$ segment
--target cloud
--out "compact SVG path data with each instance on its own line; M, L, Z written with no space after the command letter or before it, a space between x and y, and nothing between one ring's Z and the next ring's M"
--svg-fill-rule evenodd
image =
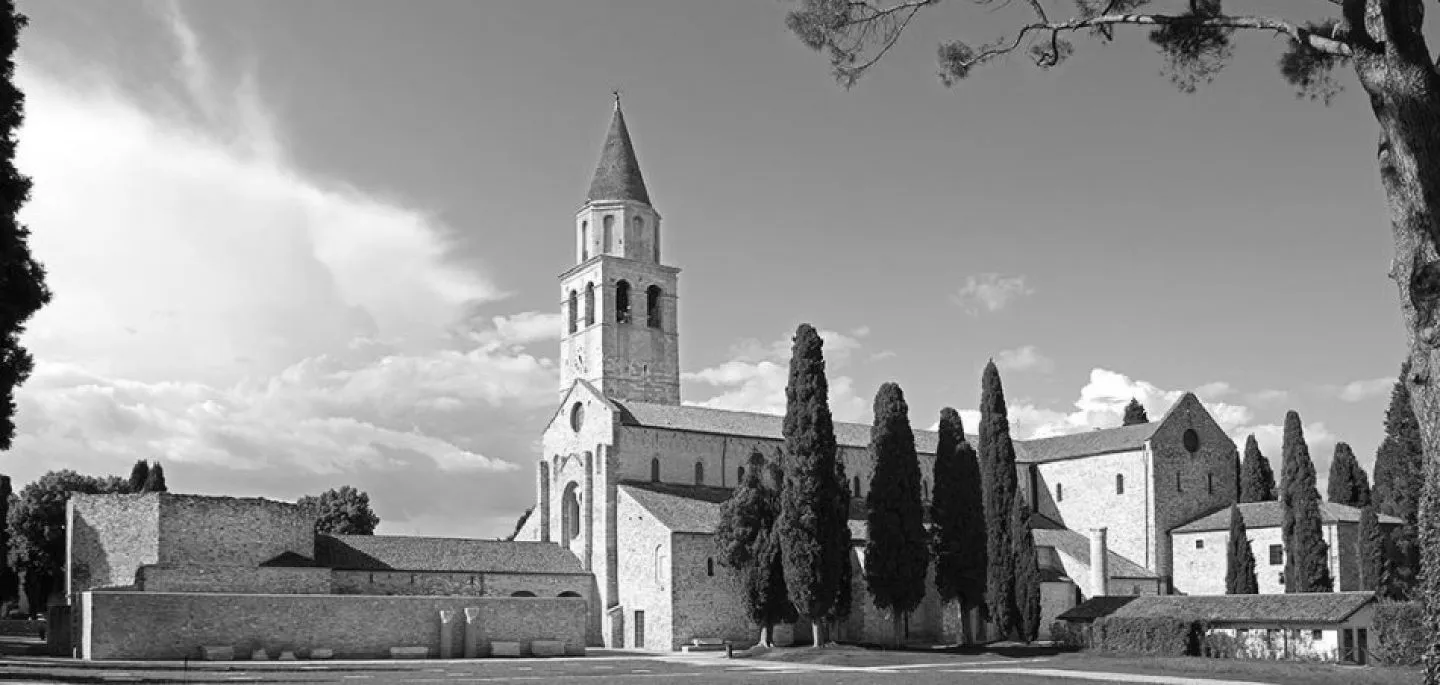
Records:
M683 381L698 385L714 394L707 399L685 403L712 408L783 415L786 407L785 390L788 380L793 334L788 334L768 343L747 338L732 346L729 360L715 366L682 374ZM829 387L829 402L833 417L839 421L867 421L871 401L856 395L853 377L834 373L845 368L862 345L861 339L869 333L867 328L859 328L848 335L832 331L818 331L823 341Z
M1002 350L995 355L995 363L999 369L1009 371L1036 371L1042 373L1047 373L1055 368L1053 360L1039 353L1035 345L1027 345L1017 348Z
M983 312L995 312L1001 310L1017 298L1033 293L1033 289L1026 285L1025 276L1003 276L997 273L985 273L967 277L965 284L952 297L953 302L972 315L977 315Z
M1395 376L1364 380L1358 380L1339 386L1325 386L1326 393L1337 397L1342 401L1352 403L1364 401L1372 398L1384 396L1390 393L1397 381Z

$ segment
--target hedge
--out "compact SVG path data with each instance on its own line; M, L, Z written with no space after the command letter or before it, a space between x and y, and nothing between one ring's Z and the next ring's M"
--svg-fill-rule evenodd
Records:
M1201 621L1178 617L1124 617L1106 616L1095 621L1090 637L1090 647L1106 651L1159 656L1201 656L1205 626Z
M1429 640L1425 630L1425 619L1421 602L1382 601L1376 604L1374 627L1369 640L1369 653L1376 663L1387 665L1419 665L1428 647Z

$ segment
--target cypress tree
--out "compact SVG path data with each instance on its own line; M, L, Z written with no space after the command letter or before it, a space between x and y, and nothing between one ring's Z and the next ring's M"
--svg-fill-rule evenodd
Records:
M1409 597L1416 585L1420 562L1418 534L1418 516L1421 488L1424 478L1419 424L1413 409L1409 389L1404 380L1409 374L1410 365L1408 358L1401 366L1399 379L1392 390L1391 400L1385 416L1385 437L1377 451L1372 498L1380 513L1400 518L1405 523L1389 536L1393 548L1389 557L1392 563L1387 591L1398 597Z
M973 611L983 605L985 599L987 560L982 480L975 450L966 439L962 420L955 409L947 407L941 410L933 478L934 488L931 499L931 519L934 526L935 583L942 602L958 604L961 615L962 643L973 643L970 618Z
M1348 444L1344 442L1337 442L1329 473L1327 492L1328 501L1364 509L1371 503L1371 490L1367 475Z
M984 506L987 537L987 582L986 599L990 617L1001 635L1013 638L1019 630L1015 591L1012 513L1017 485L1014 447L1010 436L1007 409L998 371L992 359L982 373L981 415L978 439L980 464L983 478Z
M1259 594L1258 581L1256 574L1256 565L1243 517L1237 505L1232 505L1230 512L1230 525L1227 552L1226 594Z
M157 461L150 467L145 484L143 488L143 492L168 492L164 472L162 465Z
M144 460L137 460L133 466L127 485L127 492L134 493L139 493L144 491L144 486L148 480L149 472L149 464Z
M0 475L0 602L7 601L17 594L18 586L15 574L10 565L9 559L10 541L9 523L10 505L13 494L11 480L8 475Z
M783 425L786 451L779 528L783 567L787 590L800 618L810 621L816 647L826 645L825 622L831 618L843 569L835 561L834 545L839 536L832 527L849 525L845 519L837 519L835 500L843 494L835 480L837 447L831 413L828 406L828 384L824 374L823 342L811 324L801 324L794 337L786 394L787 409Z
M1287 593L1328 592L1334 587L1329 568L1328 546L1323 537L1319 496L1314 468L1304 436L1299 414L1292 410L1287 413L1284 426L1281 495L1282 511L1282 536L1285 548L1285 584Z
M906 616L917 607L925 595L929 556L927 534L924 526L920 470L913 432L908 417L908 408L902 389L896 383L886 382L879 388L874 401L874 421L871 432L870 451L874 469L867 494L867 541L865 578L874 606L891 614L894 642L898 647L903 637L903 622Z
M793 620L793 611L786 596L775 525L779 506L778 492L771 483L766 482L768 476L773 482L773 471L757 447L750 454L743 480L721 506L720 519L715 536L718 563L731 570L745 600L747 616L760 628L760 645L773 646L773 627L775 623Z
M1031 523L1031 512L1023 500L1016 499L1012 523L1015 548L1014 552L1016 608L1018 612L1017 625L1020 639L1028 644L1038 638L1041 616L1040 574Z
M1150 423L1143 405L1138 400L1132 397L1132 398L1125 408L1122 426L1127 426Z
M835 538L832 549L833 559L832 563L838 570L835 599L828 618L833 626L838 626L849 619L852 607L853 567L851 558L852 542L849 524L853 496L843 460L837 456L835 460L835 482L840 491L839 495L835 500L836 507L835 520L839 523L831 528Z
M1385 590L1387 571L1386 555L1388 546L1385 534L1379 523L1375 505L1363 507L1358 527L1359 567L1360 590L1381 591Z
M1241 488L1239 501L1243 503L1277 500L1274 475L1268 460L1260 451L1255 437L1252 433L1246 438L1244 458L1241 467Z

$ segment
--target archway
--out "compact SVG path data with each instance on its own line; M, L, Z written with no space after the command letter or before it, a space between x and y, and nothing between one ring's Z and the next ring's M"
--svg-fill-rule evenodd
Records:
M562 495L561 510L561 543L568 546L580 534L580 522L581 514L577 483L571 482L566 487Z
M533 592L527 591L518 591L514 592L509 596L516 598L532 598L537 596Z

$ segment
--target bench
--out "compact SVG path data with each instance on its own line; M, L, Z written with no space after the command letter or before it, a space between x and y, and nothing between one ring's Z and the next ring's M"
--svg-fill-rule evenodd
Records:
M724 651L728 648L725 640L721 638L693 638L690 645L681 645L681 651L686 653L697 652L715 652Z
M497 657L519 657L521 654L521 643L515 642L494 641L490 643L490 656Z
M536 640L531 642L531 651L532 655L538 657L561 656L565 656L565 645L564 641L554 640Z
M209 661L234 661L234 648L230 646L201 646L202 660Z
M424 659L428 657L430 650L426 647L420 647L411 646L407 647L392 647L389 649L391 658L398 659Z

